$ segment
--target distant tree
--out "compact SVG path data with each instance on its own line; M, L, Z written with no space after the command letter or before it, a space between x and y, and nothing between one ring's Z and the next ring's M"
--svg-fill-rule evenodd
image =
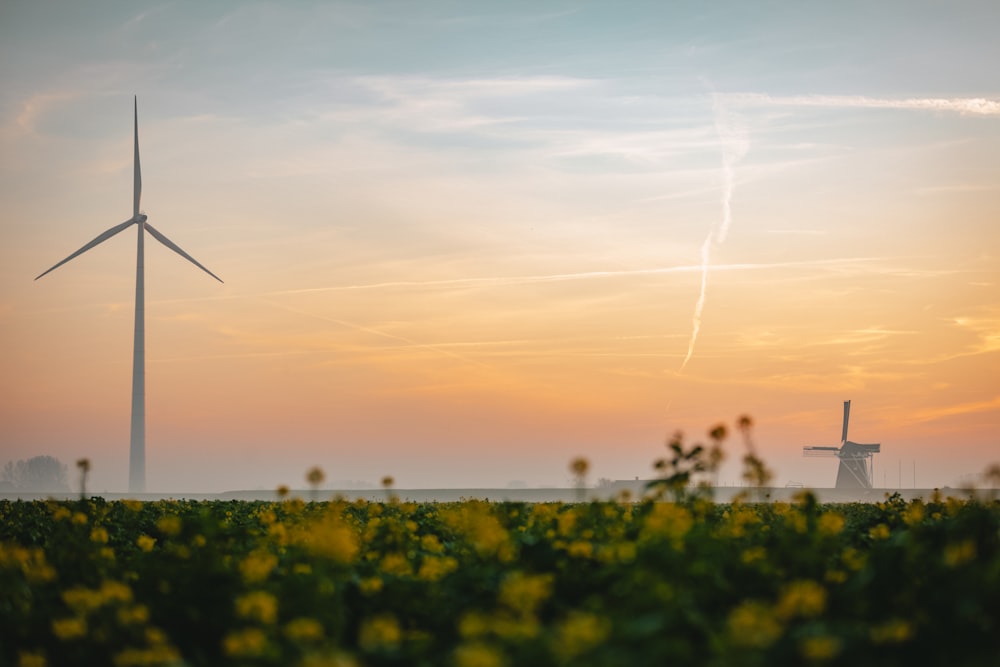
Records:
M67 466L52 456L43 455L34 457L27 460L8 461L0 472L0 480L16 490L46 492L54 492L69 491L67 480Z

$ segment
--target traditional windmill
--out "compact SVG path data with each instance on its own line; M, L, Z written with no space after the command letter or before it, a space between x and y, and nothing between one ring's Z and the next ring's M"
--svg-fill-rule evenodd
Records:
M828 446L805 446L802 453L807 457L836 457L840 459L840 463L835 488L840 489L871 489L873 485L872 480L872 460L875 453L880 453L880 444L861 444L853 442L847 440L850 409L850 400L844 402L844 413L841 443L840 447Z

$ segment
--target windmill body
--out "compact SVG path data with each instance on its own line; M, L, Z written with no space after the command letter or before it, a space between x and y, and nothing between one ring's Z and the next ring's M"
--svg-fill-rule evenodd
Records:
M149 224L146 215L140 211L141 192L142 188L137 125L137 98L134 102L134 168L133 213L131 218L107 230L85 245L35 278L40 278L79 255L109 239L133 225L137 226L137 254L135 311L130 442L129 493L141 493L145 491L145 365L144 234L147 230L151 236L201 269L220 282L219 278Z
M871 489L873 485L872 480L872 462L874 454L880 453L880 444L859 444L848 440L848 428L850 412L850 400L844 402L844 414L840 447L828 446L807 446L803 448L803 455L809 457L837 457L840 461L835 488L840 489Z

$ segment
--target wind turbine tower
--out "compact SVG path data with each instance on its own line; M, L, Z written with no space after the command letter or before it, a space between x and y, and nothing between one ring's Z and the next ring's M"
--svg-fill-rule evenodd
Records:
M134 101L134 168L133 213L131 218L107 230L79 249L35 278L37 280L72 259L109 239L133 225L137 226L137 255L132 390L129 473L129 493L141 493L145 492L145 377L144 274L144 234L147 230L152 237L210 275L221 283L223 281L149 224L146 215L140 211L141 189L141 177L137 122L137 97Z

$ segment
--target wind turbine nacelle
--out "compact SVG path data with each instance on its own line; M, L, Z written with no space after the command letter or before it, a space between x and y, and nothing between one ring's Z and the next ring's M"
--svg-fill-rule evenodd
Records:
M147 220L147 215L143 213L140 213L135 216L135 221L138 223L145 223Z

